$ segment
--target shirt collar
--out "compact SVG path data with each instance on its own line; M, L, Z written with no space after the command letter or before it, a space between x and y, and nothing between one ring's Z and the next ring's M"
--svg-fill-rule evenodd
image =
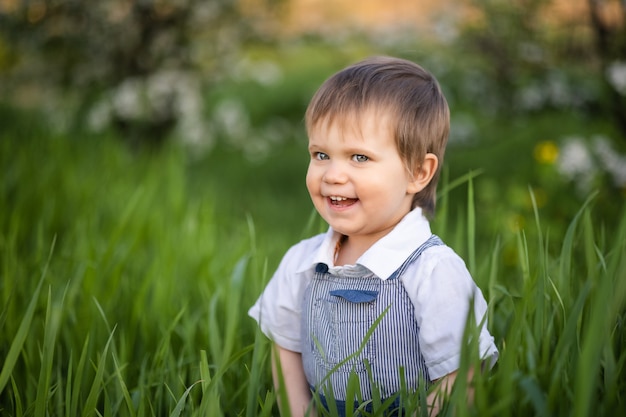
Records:
M418 207L409 212L394 228L391 232L384 236L367 250L356 262L357 269L364 267L382 279L387 279L396 271L409 256L413 252L431 236L431 230L428 220L424 217L422 209ZM324 237L321 244L312 259L312 263L304 266L301 271L313 268L319 263L325 263L331 270L346 268L354 270L355 266L334 267L334 251L336 243L341 235L330 227Z

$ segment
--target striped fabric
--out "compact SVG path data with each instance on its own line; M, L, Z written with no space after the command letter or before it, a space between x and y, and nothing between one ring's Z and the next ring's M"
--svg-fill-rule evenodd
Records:
M347 398L348 381L352 372L357 375L360 383L360 396L364 402L372 398L371 380L376 384L382 398L388 398L399 392L403 384L409 392L417 391L420 383L428 383L428 373L419 347L419 329L414 316L414 307L400 279L407 267L418 258L423 251L430 247L444 243L434 235L411 255L389 279L383 280L373 275L366 276L332 275L325 264L318 264L315 276L305 292L302 319L302 355L305 373L309 384L320 392L332 392L336 400L352 402L356 398ZM401 383L401 374L405 381Z

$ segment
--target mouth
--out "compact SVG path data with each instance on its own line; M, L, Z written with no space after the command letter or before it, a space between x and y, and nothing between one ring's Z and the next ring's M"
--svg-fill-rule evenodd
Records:
M336 207L347 207L352 205L356 203L358 200L357 198L350 198L339 196L333 196L335 195L327 197L329 202L331 206Z

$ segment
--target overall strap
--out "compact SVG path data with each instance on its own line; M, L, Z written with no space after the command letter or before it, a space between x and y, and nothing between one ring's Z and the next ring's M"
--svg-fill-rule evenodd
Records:
M427 249L434 246L438 246L444 244L442 240L436 235L432 234L429 239L417 248L404 262L389 278L389 280L396 279L401 276L410 265Z

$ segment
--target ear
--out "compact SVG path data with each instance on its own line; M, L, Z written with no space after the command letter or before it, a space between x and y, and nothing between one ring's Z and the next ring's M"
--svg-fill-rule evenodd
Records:
M437 156L431 153L427 153L422 163L412 173L407 189L407 194L416 194L424 189L430 182L437 171L438 165L438 160Z

